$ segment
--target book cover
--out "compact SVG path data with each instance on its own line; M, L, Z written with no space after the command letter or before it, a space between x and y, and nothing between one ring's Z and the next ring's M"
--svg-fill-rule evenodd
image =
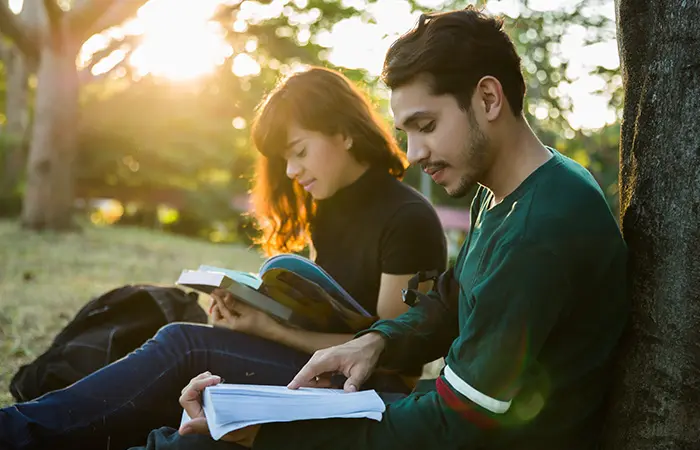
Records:
M363 308L329 275L319 266L309 259L290 254L273 256L263 264L258 275L229 269L205 265L201 265L198 270L183 270L176 284L195 289L201 292L210 293L217 288L225 289L238 299L292 325L313 331L344 333L356 332L370 326L376 319Z

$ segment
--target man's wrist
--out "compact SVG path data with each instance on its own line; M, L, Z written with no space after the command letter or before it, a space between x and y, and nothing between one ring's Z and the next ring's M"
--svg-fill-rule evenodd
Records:
M367 333L359 337L363 342L363 344L373 348L377 354L381 354L385 350L387 343L387 338L381 333L377 331L373 330L369 330Z

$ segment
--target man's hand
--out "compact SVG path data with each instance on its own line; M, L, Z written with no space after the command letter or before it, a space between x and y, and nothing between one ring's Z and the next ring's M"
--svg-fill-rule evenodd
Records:
M179 435L196 434L210 435L209 429L201 402L201 394L204 389L209 386L213 386L221 382L221 378L208 372L205 372L192 379L188 385L183 389L179 402L191 420L183 424L179 430ZM229 433L223 436L221 440L230 442L234 442L247 447L252 447L256 436L260 429L260 425L253 425Z
M344 385L344 390L348 392L358 391L362 384L367 380L374 370L378 360L386 344L385 340L382 335L372 332L344 344L315 352L313 356L288 385L289 389L296 389L300 387L313 387L328 386L328 380L333 374L342 373L347 379Z

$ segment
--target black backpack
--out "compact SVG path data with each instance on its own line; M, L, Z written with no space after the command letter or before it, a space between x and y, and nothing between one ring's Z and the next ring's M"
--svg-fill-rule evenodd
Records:
M48 392L63 388L107 365L121 358L137 348L150 338L163 326L172 322L207 323L207 314L198 304L196 292L187 294L178 288L143 285L127 285L112 290L89 301L55 338L48 350L32 362L21 367L11 380L10 391L16 401L21 402L32 400Z

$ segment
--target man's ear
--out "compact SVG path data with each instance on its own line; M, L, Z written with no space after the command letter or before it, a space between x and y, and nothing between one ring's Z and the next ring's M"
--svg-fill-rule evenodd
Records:
M505 106L505 99L501 83L494 76L485 76L479 80L476 86L475 93L475 100L478 106L482 109L485 119L489 121L495 121L500 115L502 110Z

